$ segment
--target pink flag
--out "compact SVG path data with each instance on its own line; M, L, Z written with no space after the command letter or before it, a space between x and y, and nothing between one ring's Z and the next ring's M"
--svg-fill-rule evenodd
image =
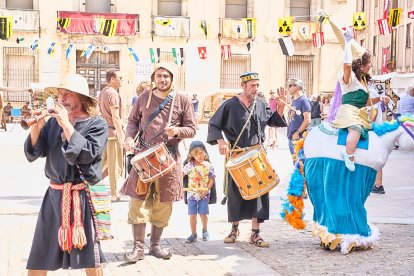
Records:
M231 49L230 45L221 45L221 55L223 60L226 60L231 58Z
M381 74L384 74L388 73L387 63L388 59L388 47L383 47L382 50L382 63Z
M408 14L408 18L413 19L414 19L414 11L409 11Z
M386 18L388 18L389 6L389 0L384 0L384 9L383 16L384 20Z
M388 24L388 20L386 19L379 19L378 21L377 19L379 30L379 34L383 35L387 35L391 33L392 31L392 27Z
M322 32L316 32L318 33L313 33L312 35L312 39L313 45L314 47L319 48L323 46L324 44L324 33Z

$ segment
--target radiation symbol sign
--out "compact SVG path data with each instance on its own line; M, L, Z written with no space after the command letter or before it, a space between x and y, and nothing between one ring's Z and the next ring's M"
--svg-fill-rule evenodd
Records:
M358 30L362 30L366 28L366 16L365 12L356 12L354 13L353 14L353 25L354 29Z
M292 17L283 17L278 19L278 30L280 34L284 35L288 35L291 33L292 29Z

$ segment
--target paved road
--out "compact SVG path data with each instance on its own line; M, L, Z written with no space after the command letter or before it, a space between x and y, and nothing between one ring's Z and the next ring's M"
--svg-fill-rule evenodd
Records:
M286 140L284 136L286 129L279 129L279 148L269 153L269 159L281 178L281 184L270 193L271 203L271 219L263 225L263 238L271 243L270 249L259 249L248 244L249 222L241 223L241 240L232 246L223 244L222 239L229 231L225 207L219 204L211 206L209 220L209 231L212 239L207 242L199 241L193 244L187 244L183 241L189 234L189 223L185 205L181 202L175 204L171 224L165 231L165 245L174 248L175 256L169 261L161 261L149 256L135 265L124 265L122 261L123 253L131 247L131 230L125 219L128 207L127 201L115 204L112 214L114 239L102 242L103 249L109 261L104 270L105 275L120 275L141 273L145 275L154 274L241 275L282 275L353 274L414 275L414 211L412 207L414 202L414 190L409 172L414 166L413 153L397 151L392 153L384 170L385 195L372 194L366 204L369 221L380 227L381 237L380 244L370 251L357 252L344 256L337 252L324 251L319 248L318 240L310 235L310 222L305 231L294 231L279 218L281 198L285 195L287 184L292 168ZM43 172L43 161L40 160L30 164L25 160L22 147L27 132L16 127L12 132L0 132L0 170L2 191L0 195L0 261L0 275L23 275L33 233L34 226L43 195L47 187L47 182ZM223 158L218 154L217 147L207 146L219 180L223 177ZM202 124L195 138L204 141L206 136L206 126ZM58 271L49 275L84 275L78 271ZM306 200L306 220L312 220L312 205ZM221 191L220 180L218 190ZM186 151L182 149L183 156Z

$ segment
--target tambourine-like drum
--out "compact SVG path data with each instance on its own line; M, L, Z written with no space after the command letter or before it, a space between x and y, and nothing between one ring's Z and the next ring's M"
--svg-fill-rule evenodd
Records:
M146 150L138 154L131 159L131 163L133 167L137 172L142 182L146 183L154 181L170 172L171 170L176 164L175 160L172 157L165 144L163 142Z
M276 186L280 181L279 177L271 166L266 157L266 154L262 147L256 147L246 152L240 154L233 158L230 157L230 160L226 163L226 167L234 181L238 187L242 197L245 200L249 200L254 199L268 192Z

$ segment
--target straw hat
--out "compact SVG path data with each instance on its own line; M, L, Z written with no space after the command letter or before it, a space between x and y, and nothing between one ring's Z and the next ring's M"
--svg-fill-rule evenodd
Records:
M57 95L58 93L58 89L66 89L72 92L74 92L84 96L86 96L96 101L97 101L97 99L89 94L89 87L86 78L78 74L71 74L67 76L66 76L62 82L58 85L60 86L52 87L46 87L45 90L46 93Z
M366 51L366 49L359 44L355 39L352 39L351 41L352 57L353 60L360 59L362 56ZM343 36L343 31L335 24L331 21L329 17L328 16L328 20L338 40L342 47L343 49L345 44L345 39Z

